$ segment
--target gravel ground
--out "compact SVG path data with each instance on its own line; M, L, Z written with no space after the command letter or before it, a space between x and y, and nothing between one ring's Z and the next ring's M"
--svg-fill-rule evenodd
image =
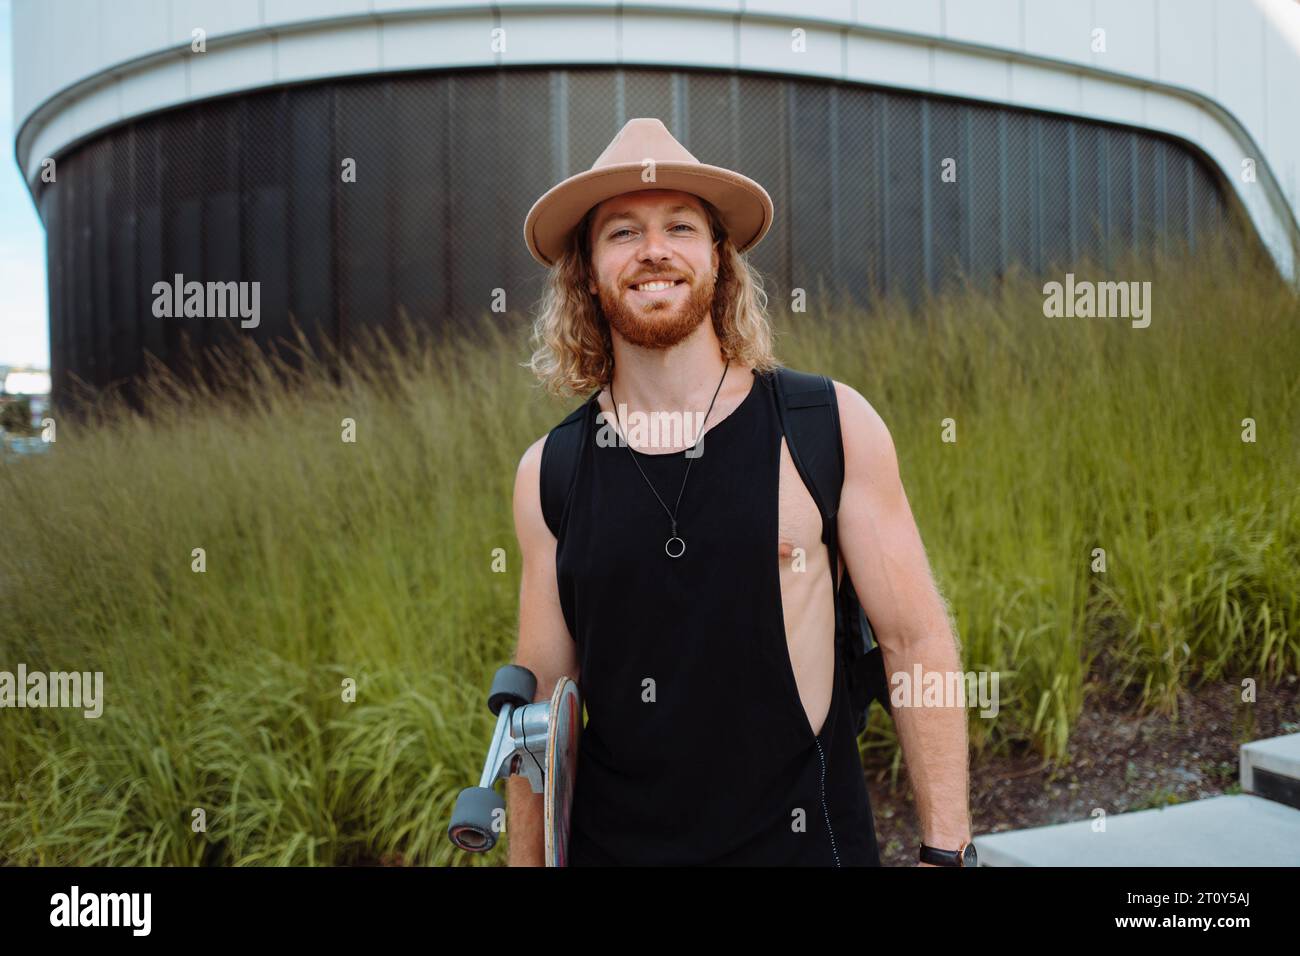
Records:
M971 822L975 835L1088 819L1093 808L1101 807L1111 814L1238 792L1239 745L1247 741L1300 732L1300 680L1292 674L1277 685L1258 687L1256 703L1242 703L1240 685L1228 683L1206 684L1180 692L1176 715L1138 714L1132 700L1113 693L1103 684L1091 684L1080 721L1071 734L1068 762L1055 771L1034 753L971 759ZM884 866L913 865L921 831L904 769L892 791L886 770L868 767L868 785Z

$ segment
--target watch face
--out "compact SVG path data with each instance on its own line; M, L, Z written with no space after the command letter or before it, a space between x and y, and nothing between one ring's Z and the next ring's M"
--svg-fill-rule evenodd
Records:
M973 867L977 866L977 855L973 843L967 845L964 851L961 864L965 867Z

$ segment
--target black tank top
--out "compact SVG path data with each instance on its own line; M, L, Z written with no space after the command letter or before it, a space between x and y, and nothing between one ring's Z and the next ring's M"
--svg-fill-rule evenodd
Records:
M780 427L770 385L756 374L749 394L730 415L705 430L702 455L693 462L678 513L678 532L687 544L682 558L665 554L671 519L638 472L626 445L599 446L596 396L588 401L587 435L557 540L557 578L562 609L577 646L587 720L580 743L569 850L570 865L880 865L840 652L836 651L834 689L824 726L815 735L800 698L788 651L780 592L778 534ZM669 508L676 502L687 462L681 453L634 455Z

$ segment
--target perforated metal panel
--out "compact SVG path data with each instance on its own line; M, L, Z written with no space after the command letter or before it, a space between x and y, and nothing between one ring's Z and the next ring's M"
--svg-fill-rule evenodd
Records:
M541 290L541 273L522 241L522 222L533 201L562 177L588 168L628 117L657 115L700 160L740 170L763 184L773 196L777 216L768 237L750 254L776 302L796 286L815 290L819 277L861 303L891 292L913 298L961 273L977 278L997 275L1014 263L1039 271L1132 247L1147 247L1226 227L1226 193L1207 164L1184 146L1153 135L1055 116L805 79L713 72L591 68L404 74L283 88L188 106L117 127L59 158L57 183L42 185L37 200L47 227L53 372L59 396L70 372L96 387L128 379L142 369L145 350L181 369L194 366L181 352L182 332L199 348L239 334L265 344L289 335L292 315L313 339L345 343L363 326L388 326L403 311L418 323L473 329L501 288L521 321ZM152 287L180 273L189 281L260 282L261 325L246 331L233 319L154 317ZM355 161L356 182L341 177L344 160ZM956 182L943 181L944 160L953 160Z

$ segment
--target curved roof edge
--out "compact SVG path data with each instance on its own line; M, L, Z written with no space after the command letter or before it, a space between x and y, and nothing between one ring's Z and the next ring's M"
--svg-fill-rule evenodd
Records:
M749 0L741 13L738 0L681 7L670 0L633 6L515 3L440 5L412 2L383 13L375 8L386 0L358 0L370 13L239 26L206 34L206 50L193 53L188 35L69 83L16 118L15 156L31 191L37 186L44 161L121 122L188 103L270 87L339 77L442 68L580 66L641 66L766 72L950 96L1125 125L1170 135L1195 145L1218 166L1285 278L1300 283L1300 195L1295 170L1300 157L1275 148L1272 163L1258 140L1268 132L1266 111L1259 137L1223 102L1191 87L1100 66L1061 54L1050 56L952 37L956 31L941 18L958 12L944 0L930 0L940 11L942 36L870 25L829 14L849 4L835 0L801 0L799 14L776 12L786 0ZM1288 67L1300 83L1300 8L1278 35L1295 44ZM1260 17L1277 15L1276 0L1235 0ZM1026 47L1024 4L1001 0L983 11L1019 8L1021 45ZM24 45L15 13L15 72ZM505 30L505 51L494 51L491 40ZM979 38L988 28L972 25L965 32ZM1284 160L1285 179L1274 167ZM796 28L802 45L790 42Z

